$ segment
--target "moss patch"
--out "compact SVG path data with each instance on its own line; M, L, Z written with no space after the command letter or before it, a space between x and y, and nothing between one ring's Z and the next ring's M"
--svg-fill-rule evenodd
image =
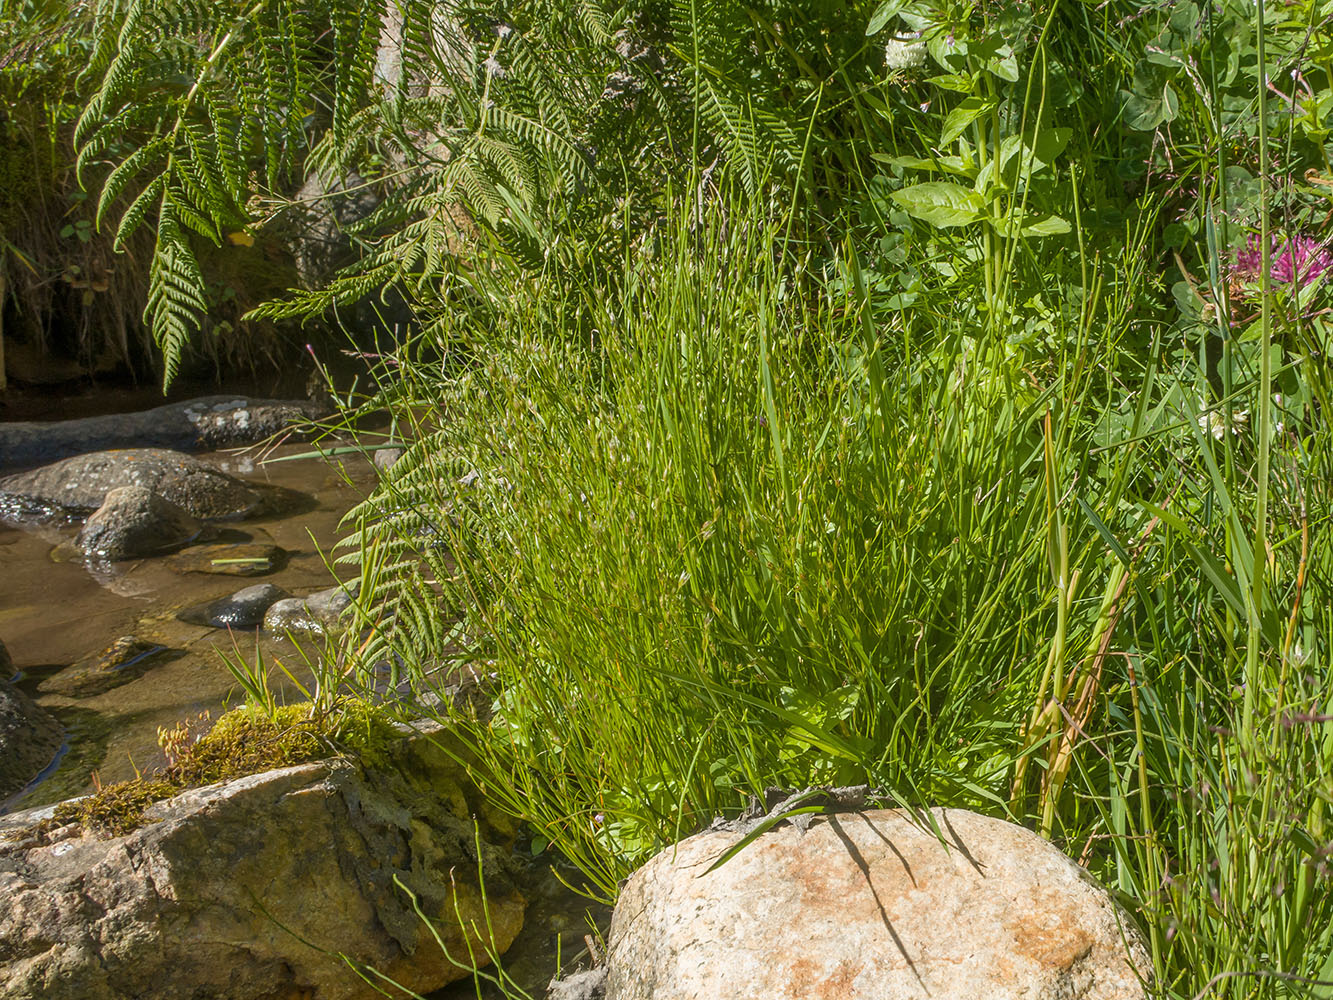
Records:
M403 738L381 711L364 702L348 702L333 712L317 715L309 702L279 707L271 715L248 705L224 714L203 736L194 735L205 717L159 732L159 742L168 758L167 769L101 788L88 797L58 806L54 818L57 824L78 823L102 836L121 836L144 824L144 809L183 790L348 753L371 765L384 762L392 745Z
M132 780L102 787L93 795L71 802L63 803L55 809L53 820L56 827L75 822L104 836L117 836L125 834L142 825L146 808L151 804L175 793L178 789L167 780L140 777Z

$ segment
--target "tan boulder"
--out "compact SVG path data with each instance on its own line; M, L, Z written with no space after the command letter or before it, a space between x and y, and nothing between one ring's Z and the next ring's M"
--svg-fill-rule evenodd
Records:
M0 817L0 995L3 1000L266 1000L301 997L323 1000L357 1000L384 995L369 984L381 974L421 994L468 975L467 967L507 948L522 926L525 901L505 875L509 830L497 830L483 818L487 808L458 766L435 743L445 737L439 732L403 743L384 772L368 772L339 760L305 764L196 789L148 807L147 824L125 836L102 839L75 826L54 829L40 822L50 809ZM439 944L417 907L433 921Z
M804 834L789 824L768 831L712 872L707 869L743 836L735 831L704 832L660 854L628 880L617 905L609 938L607 1000L1020 1000L1141 1000L1146 994L1135 967L1147 974L1149 964L1138 933L1102 888L1054 846L1022 827L965 811L936 809L932 812L943 838L899 809L840 814L818 819Z

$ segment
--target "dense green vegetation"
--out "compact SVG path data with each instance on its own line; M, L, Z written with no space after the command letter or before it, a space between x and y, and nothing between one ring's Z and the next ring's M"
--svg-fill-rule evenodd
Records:
M889 802L967 806L1032 825L1088 866L1132 911L1149 938L1161 997L1328 997L1333 974L1333 749L1327 672L1331 629L1329 365L1333 3L978 2L477 3L105 0L87 5L90 67L77 86L84 110L73 136L100 232L154 234L142 302L168 360L209 322L207 251L280 230L312 171L378 201L349 231L356 259L326 281L260 307L260 316L336 320L357 301L407 303L415 322L371 347L380 391L364 405L387 408L414 446L349 522L344 559L361 563L360 620L339 667L353 686L385 659L425 686L440 662L463 663L493 677L493 711L457 717L497 801L530 823L535 849L564 852L602 895L652 853L771 785L870 782Z

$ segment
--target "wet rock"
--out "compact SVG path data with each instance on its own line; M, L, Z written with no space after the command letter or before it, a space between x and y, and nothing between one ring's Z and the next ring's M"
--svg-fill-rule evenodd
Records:
M401 446L390 446L377 449L373 454L373 463L376 468L382 471L386 471L399 461L406 452L406 448Z
M161 554L181 547L199 535L201 525L188 511L144 486L127 486L109 490L101 507L89 516L77 538L77 546L87 557L109 561L119 561Z
M4 681L0 681L0 802L19 792L51 762L62 744L63 730L57 721L20 691Z
M1134 968L1151 972L1142 941L1127 917L1081 868L1035 834L1013 824L960 810L933 810L944 844L928 824L899 810L882 810L817 819L803 835L793 825L771 829L712 872L707 869L742 836L734 831L706 832L668 849L631 877L618 901L609 938L607 1000L685 1000L691 998L827 997L848 1000L927 996L952 1000L1142 1000L1146 992Z
M151 447L188 451L220 448L255 442L298 423L323 418L331 412L330 406L319 402L254 399L232 396L210 396L133 413L104 415L63 421L0 423L0 468L17 468L112 448Z
M0 996L14 1000L116 1000L123 998L265 1000L300 996L339 1000L382 996L348 966L359 962L421 994L468 975L453 963L504 951L523 925L524 900L507 877L504 838L482 821L479 858L472 819L485 803L460 766L424 736L401 745L383 771L362 771L344 762L306 764L194 790L149 807L146 825L125 836L105 840L67 830L43 835L37 825L51 809L0 818L0 956ZM397 881L413 893L449 952L445 955ZM452 746L438 728L430 739ZM478 871L484 872L486 897L483 904Z
M218 628L253 628L263 623L267 611L275 602L289 597L288 592L272 584L265 583L245 588L232 594L209 603L181 612L178 617L184 622Z
M184 414L194 427L195 435L192 447L203 450L213 450L263 440L298 424L327 417L334 411L326 402L308 401L253 400L242 397L208 402L201 400L185 405Z
M323 634L338 627L345 611L351 606L353 599L359 588L359 580L345 585L339 585L303 598L290 598L274 602L264 617L263 626L266 631L280 634L305 632Z
M606 995L607 970L600 967L583 971L550 982L546 1000L602 1000Z
M290 493L271 486L244 482L188 455L161 449L127 449L101 452L71 458L32 471L0 478L0 518L22 523L84 516L102 506L109 491L128 486L143 487L183 508L194 517L220 519L253 516L279 509Z
M203 573L229 575L246 577L264 575L281 568L286 560L287 552L276 545L263 543L227 543L191 547L185 551L169 557L166 563L175 571L181 573Z
M341 584L310 595L305 598L306 605L317 619L328 624L334 624L351 605L355 596L359 593L360 581L355 580L345 584Z
M297 633L306 632L323 634L325 628L310 612L302 598L288 598L276 602L267 610L262 624L266 631L274 633Z
M164 645L132 635L119 638L105 648L78 661L68 668L44 680L38 688L44 694L58 694L66 697L83 698L98 695L140 677L152 664L148 662L170 652Z

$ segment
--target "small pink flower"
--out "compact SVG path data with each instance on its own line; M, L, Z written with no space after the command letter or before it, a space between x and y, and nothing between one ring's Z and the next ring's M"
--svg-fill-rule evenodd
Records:
M1333 254L1326 244L1311 237L1302 235L1283 241L1273 237L1270 253L1270 279L1277 284L1294 284L1302 288L1317 280L1333 267ZM1245 247L1238 251L1232 273L1236 279L1246 282L1259 281L1262 268L1262 244L1259 236L1255 234L1249 238Z

